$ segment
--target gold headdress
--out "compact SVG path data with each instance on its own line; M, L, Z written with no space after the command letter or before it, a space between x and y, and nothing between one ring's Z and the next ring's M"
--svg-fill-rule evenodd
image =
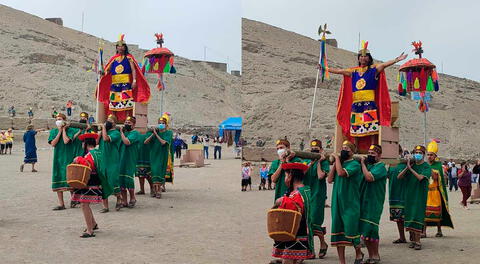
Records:
M437 155L438 149L438 145L436 141L432 140L428 145L427 148L427 152L434 153L436 155Z
M348 146L351 150L351 151L355 153L356 152L356 148L355 144L347 140L345 140L342 145L344 146Z
M368 49L368 41L366 41L362 40L361 47L361 48L358 53L363 56L367 56L365 55L370 54L370 51Z
M124 38L125 34L120 34L119 37L119 39L116 43L117 47L118 46L126 45L126 41L125 43Z

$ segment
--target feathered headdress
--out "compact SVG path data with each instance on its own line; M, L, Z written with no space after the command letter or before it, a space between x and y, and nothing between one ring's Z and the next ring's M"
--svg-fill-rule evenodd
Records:
M416 41L412 42L412 44L414 47L415 48L411 51L414 51L416 55L419 55L419 58L422 58L423 49L422 48L422 43L421 41L415 42Z
M363 56L367 56L365 55L370 54L370 51L368 49L368 43L369 45L368 41L366 41L362 40L361 44L361 48L358 53Z
M161 32L160 34L158 33L155 34L156 39L156 43L161 47L162 47L164 42L163 38L163 34Z
M124 40L125 34L120 34L119 37L119 39L116 43L117 46L127 45L126 44Z

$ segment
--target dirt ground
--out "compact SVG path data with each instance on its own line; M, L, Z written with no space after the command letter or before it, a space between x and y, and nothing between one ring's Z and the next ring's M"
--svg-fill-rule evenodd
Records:
M240 161L233 159L232 149L223 150L223 160L208 160L209 165L203 168L175 168L175 185L167 184L167 191L159 200L142 195L137 197L137 206L132 209L112 210L106 214L99 213L100 205L93 205L94 214L100 228L95 238L85 239L79 238L85 226L81 209L69 209L62 211L51 211L56 204L56 195L50 190L52 150L39 150L38 174L30 172L30 166L26 166L24 174L19 172L19 166L23 160L23 153L18 149L10 156L0 156L0 249L1 263L241 263L240 226L243 212L235 209L243 195L239 190L240 180ZM110 197L110 208L114 207L115 201ZM69 195L65 194L66 201L69 202Z
M392 241L398 238L398 232L395 222L389 222L388 191L380 225L380 256L383 264L418 263L477 263L480 256L479 246L480 240L480 230L477 225L480 218L480 205L476 204L470 205L470 210L464 210L459 203L462 197L461 191L449 192L451 212L455 229L443 228L444 238L435 238L436 227L427 229L427 238L422 240L423 250L417 251L408 248L408 244L393 245ZM258 191L258 187L251 192L246 192L243 201L247 204L252 204L249 208L249 217L244 222L248 225L242 228L250 233L243 238L243 255L250 257L243 263L268 263L273 242L266 234L266 211L273 205L274 191ZM304 263L338 263L336 249L330 246L326 257L322 260L309 260ZM327 241L329 244L331 221L330 208L325 208L325 224L327 228ZM346 248L347 263L353 263L355 256L353 248ZM318 255L319 240L315 237L315 250ZM332 185L328 185L328 196L331 196ZM365 247L363 251L366 257L368 252ZM327 200L327 204L331 204L331 200Z
M1 263L166 263L269 263L272 243L266 232L266 213L273 201L273 191L259 191L254 179L253 191L240 192L240 161L234 159L231 149L223 150L223 160L208 160L209 165L204 168L175 168L175 185L167 185L168 190L160 201L146 196L139 196L136 208L101 214L99 204L93 207L100 229L94 239L79 239L85 224L80 209L71 209L55 212L50 209L56 205L56 196L50 189L50 171L52 152L49 148L40 148L38 173L30 173L28 165L24 174L18 171L23 155L17 143L12 156L0 156L0 249ZM395 245L391 243L397 236L396 225L388 220L388 211L385 207L381 225L381 251L382 263L475 263L480 254L478 247L480 231L477 224L480 217L480 205L472 205L468 211L461 208L459 203L461 192L450 192L451 209L455 230L444 229L445 238L433 238L435 229L428 230L429 238L423 240L424 249L420 251L409 250L406 245ZM313 260L305 263L337 263L336 250L330 247L325 260ZM325 217L328 232L330 227L330 213L327 208ZM347 249L348 260L353 262L353 249ZM111 197L111 206L115 203ZM316 246L318 252L318 240Z

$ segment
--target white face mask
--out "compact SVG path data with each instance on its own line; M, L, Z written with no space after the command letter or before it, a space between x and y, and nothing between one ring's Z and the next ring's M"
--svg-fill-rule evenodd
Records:
M286 149L278 149L277 152L278 156L281 158L286 151Z
M63 120L56 120L55 124L56 122L56 126L58 126L59 127L63 125Z

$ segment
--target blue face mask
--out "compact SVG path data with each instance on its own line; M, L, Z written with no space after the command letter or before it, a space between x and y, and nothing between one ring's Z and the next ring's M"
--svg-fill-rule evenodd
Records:
M423 154L417 153L413 155L415 160L418 161L424 160L423 159Z
M165 124L158 124L158 128L162 130L165 129L166 125L165 127Z

